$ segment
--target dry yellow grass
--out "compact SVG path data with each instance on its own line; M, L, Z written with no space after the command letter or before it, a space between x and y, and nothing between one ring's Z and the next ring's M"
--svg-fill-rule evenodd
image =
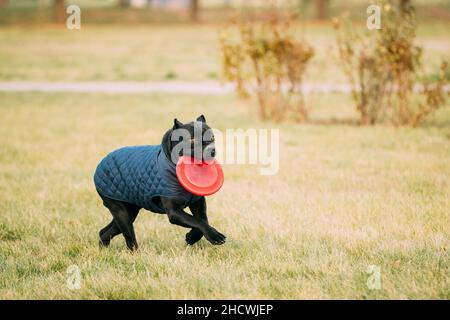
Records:
M218 97L178 95L133 95L0 93L0 298L285 298L292 299L315 298L427 298L450 299L450 214L450 136L448 111L438 113L437 120L423 128L361 127L343 124L325 125L265 124L253 121L247 111L231 96ZM203 112L211 125L220 129L274 127L280 129L281 168L276 176L259 176L256 166L225 166L226 181L222 191L208 199L210 223L229 237L226 245L214 247L204 240L191 248L184 245L185 229L171 225L165 216L142 211L135 224L140 250L134 254L128 252L121 237L116 238L108 250L97 248L98 232L110 219L109 213L103 208L93 186L92 177L97 162L109 151L122 145L157 144L175 116L183 120L191 119ZM326 98L314 96L312 118L337 117L351 118L354 114L345 97L333 95ZM80 268L82 277L80 290L68 290L66 268L74 264ZM379 266L381 271L381 288L373 291L367 287L369 265Z
M64 28L50 27L33 28L29 26L21 27L4 27L0 29L0 81L157 81L175 79L190 81L219 80L221 72L221 58L218 40L220 26L214 25L187 26L127 25L96 26L82 24L81 31L72 31ZM330 24L305 23L295 26L295 34L300 37L305 37L315 49L315 55L307 69L305 82L347 82L340 68L340 63L334 53L335 41L335 32ZM450 42L448 35L449 24L444 22L420 24L418 32L418 42L425 46L424 59L430 72L437 70L442 58L448 57ZM360 21L354 26L362 32L366 29L365 21Z

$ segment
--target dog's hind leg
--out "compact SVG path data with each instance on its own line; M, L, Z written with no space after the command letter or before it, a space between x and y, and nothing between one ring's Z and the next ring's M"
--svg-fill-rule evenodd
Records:
M109 246L110 242L113 238L121 233L120 229L116 223L114 219L111 222L99 232L100 238L100 245L103 246ZM130 209L128 210L132 219L131 219L132 224L136 218L139 211L139 209L132 210Z
M121 208L114 211L110 211L113 213L115 221L121 233L124 235L128 249L132 251L137 250L138 248L137 240L136 239L133 225L130 216L126 210Z
M100 238L106 231L107 231L111 228L114 223L114 220L111 221L111 222L99 231Z
M100 240L102 245L109 245L112 238L121 233L124 235L127 245L130 250L136 250L138 247L134 231L133 224L139 212L140 208L136 206L126 203L108 198L102 197L104 201L104 205L109 209L113 217L113 221L100 231Z
M100 240L100 246L109 246L110 242L113 238L121 233L119 227L118 227L113 219L110 223L99 232Z

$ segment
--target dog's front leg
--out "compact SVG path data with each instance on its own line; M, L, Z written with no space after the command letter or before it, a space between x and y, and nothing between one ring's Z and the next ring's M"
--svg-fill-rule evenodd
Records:
M191 215L185 212L182 208L182 204L176 202L170 199L165 198L161 198L163 206L165 207L169 220L173 224L175 224L183 227L200 230L207 240L213 244L217 245L222 244L225 242L226 237L208 224L207 221Z
M201 198L189 206L190 211L192 212L193 216L208 223L207 212L206 202L205 197L201 197ZM193 228L186 235L186 240L187 244L192 245L199 241L203 236L203 232L198 229Z

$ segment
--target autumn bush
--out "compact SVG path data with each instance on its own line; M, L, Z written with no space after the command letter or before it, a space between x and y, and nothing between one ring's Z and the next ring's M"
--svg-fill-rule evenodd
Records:
M303 39L296 39L291 33L291 19L281 19L273 16L268 23L246 22L240 19L236 19L223 30L220 39L221 50L223 59L223 73L226 79L235 83L237 90L241 97L256 97L258 104L260 117L264 120L282 121L288 119L292 119L299 122L306 121L308 116L302 89L302 83L306 68L314 53L313 47ZM234 40L231 34L234 30L238 30L238 37Z
M389 122L396 125L404 125L417 126L430 114L445 105L446 94L444 89L447 82L448 63L443 61L437 76L431 81L422 81L428 76L424 74L422 60L423 48L415 43L417 22L414 7L410 4L396 8L391 1L378 1L381 11L381 29L368 31L362 34L355 32L355 28L345 21L335 19L334 24L338 34L337 43L339 58L344 71L352 87L352 95L360 116L360 123L368 125L383 122Z

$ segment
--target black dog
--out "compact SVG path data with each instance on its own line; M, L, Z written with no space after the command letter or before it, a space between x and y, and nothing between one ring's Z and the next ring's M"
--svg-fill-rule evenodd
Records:
M167 131L162 140L161 146L148 146L126 147L114 151L104 158L97 168L94 179L97 190L103 201L104 206L108 208L113 217L112 221L100 231L100 246L108 246L112 238L122 233L130 250L136 250L138 246L133 226L135 219L142 208L158 213L164 213L168 216L170 223L191 229L186 235L186 241L190 246L199 241L203 236L214 245L219 245L225 242L225 236L209 225L208 221L205 197L192 194L183 188L176 178L175 169L179 156L186 155L205 160L209 160L215 156L214 137L203 115L192 122L184 124L175 119L173 128ZM184 130L185 136L180 138L179 129ZM187 206L190 210L192 215L183 211ZM200 156L195 153L201 149ZM200 139L196 136L201 132Z

